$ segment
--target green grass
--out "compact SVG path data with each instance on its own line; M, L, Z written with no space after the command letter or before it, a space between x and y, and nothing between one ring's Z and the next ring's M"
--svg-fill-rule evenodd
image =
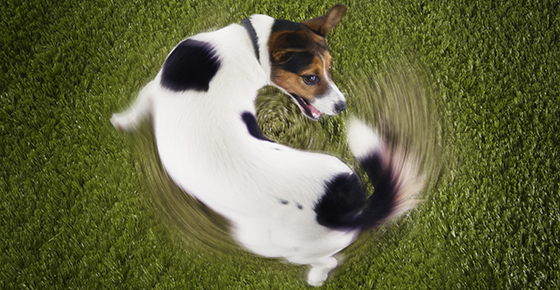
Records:
M286 100L267 89L262 93L277 105L259 104L261 125L266 134L280 142L294 146L327 151L349 159L342 135L344 120L351 115L370 116L370 120L410 121L408 111L398 111L385 91L405 87L405 92L415 92L405 80L413 80L438 112L419 116L434 127L424 129L435 138L426 141L416 134L408 140L413 146L417 140L434 142L438 173L424 196L425 202L414 212L382 229L362 235L346 252L346 261L323 287L327 289L490 289L556 289L560 287L560 189L559 157L560 139L560 4L557 0L526 3L483 1L440 1L436 2L406 1L345 1L349 12L328 39L335 62L334 79L348 96L351 107L340 116L313 123L299 116L295 107L287 102L288 110L280 110ZM304 268L226 248L217 251L195 238L178 236L152 206L149 163L139 144L144 139L142 134L124 135L115 131L108 121L112 113L126 107L145 83L154 77L170 49L180 40L201 31L217 28L256 13L297 21L320 15L336 2L268 1L17 1L7 0L0 11L0 231L0 289L304 289ZM390 76L401 63L408 63L420 73L403 78ZM413 133L415 125L394 127Z

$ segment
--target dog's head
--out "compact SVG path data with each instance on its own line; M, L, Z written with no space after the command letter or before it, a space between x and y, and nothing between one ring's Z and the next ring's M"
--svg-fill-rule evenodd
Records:
M311 119L316 120L320 119L323 114L336 115L346 108L345 98L333 82L330 73L332 58L325 40L325 35L340 21L346 10L346 6L338 4L331 8L326 15L299 23L275 19L268 42L269 56L271 67L271 83L279 88L292 97L305 115Z

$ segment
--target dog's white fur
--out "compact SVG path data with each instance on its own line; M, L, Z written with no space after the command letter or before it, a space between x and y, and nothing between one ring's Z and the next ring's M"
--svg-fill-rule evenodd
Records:
M307 279L310 285L319 286L326 280L329 271L338 265L333 255L348 246L356 237L360 229L344 230L331 229L319 224L313 209L325 191L325 183L340 173L352 174L352 170L337 158L327 155L297 150L276 143L259 140L248 133L247 127L240 117L243 112L255 113L254 103L258 89L266 85L273 85L270 80L270 63L267 42L274 19L263 15L253 15L251 20L259 39L260 63L256 59L251 41L243 27L235 23L217 31L195 35L190 38L212 44L221 60L221 67L211 81L207 93L190 90L175 92L160 86L161 72L141 91L136 101L126 112L114 115L111 120L114 126L122 130L132 130L146 115L152 115L158 150L163 164L171 179L187 192L229 220L232 225L232 234L241 245L254 253L268 257L282 257L293 263L312 265ZM351 147L359 157L377 149L381 143L373 131L358 122L349 128ZM330 104L344 98L336 86L330 81L332 87L328 97L320 99L326 104L314 105L324 113L333 114Z

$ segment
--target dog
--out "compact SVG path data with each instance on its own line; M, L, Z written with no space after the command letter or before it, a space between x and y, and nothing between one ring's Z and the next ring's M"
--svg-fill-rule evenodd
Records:
M345 109L347 104L344 96L333 82L330 73L332 59L324 37L340 22L347 8L340 4L332 7L326 15L302 22L293 22L262 15L255 15L216 31L198 34L183 40L170 52L156 77L142 89L133 105L123 113L113 115L111 121L114 127L122 131L131 131L147 116L151 115L160 159L171 180L191 195L231 222L232 235L241 246L260 256L283 258L292 263L311 265L306 282L313 286L320 286L327 280L328 274L338 263L334 255L352 243L361 231L381 225L392 217L413 207L416 202L410 197L419 190L418 183L408 181L413 179L413 166L405 161L404 154L392 149L373 129L357 120L349 121L348 138L351 150L366 171L376 190L368 198L357 174L336 157L294 149L271 141L262 134L256 121L255 101L258 89L267 85L275 86L292 98L305 116L316 121L324 115L336 115Z

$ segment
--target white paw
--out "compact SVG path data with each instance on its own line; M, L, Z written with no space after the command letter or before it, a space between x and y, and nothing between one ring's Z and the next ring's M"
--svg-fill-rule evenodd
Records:
M328 273L338 265L337 259L330 257L319 263L313 264L308 276L308 284L312 286L317 287L321 286L328 278Z
M314 287L318 287L322 285L326 280L328 277L328 273L323 270L319 270L315 268L312 268L309 273L308 280L308 284Z

